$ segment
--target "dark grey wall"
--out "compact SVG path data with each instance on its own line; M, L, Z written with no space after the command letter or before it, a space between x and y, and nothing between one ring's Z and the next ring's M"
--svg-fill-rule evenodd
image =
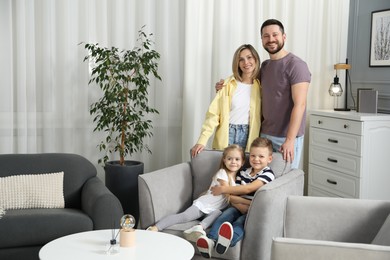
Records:
M348 46L347 53L349 61L352 67L350 73L352 84L352 93L356 99L356 88L372 88L378 91L378 112L390 113L390 67L369 67L371 28L371 13L374 11L390 9L390 0L350 0L350 9L348 41ZM353 100L349 97L348 104L349 108L353 106Z

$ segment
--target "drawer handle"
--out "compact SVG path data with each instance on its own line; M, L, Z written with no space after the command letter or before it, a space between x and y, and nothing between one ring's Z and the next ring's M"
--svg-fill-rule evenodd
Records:
M337 185L337 181L335 181L327 179L327 181L328 183L333 185Z
M349 127L349 125L348 124L344 124L344 129L350 128Z
M338 143L338 140L333 139L329 138L328 141L328 142L333 143Z
M333 163L337 163L338 161L338 160L330 158L327 158L328 161Z
M318 120L318 124L321 124L324 123L320 120Z

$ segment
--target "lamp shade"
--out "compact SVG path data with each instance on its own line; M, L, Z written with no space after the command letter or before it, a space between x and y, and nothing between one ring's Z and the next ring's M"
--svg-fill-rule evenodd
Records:
M337 75L334 78L334 79L333 83L331 83L328 91L331 96L341 96L343 92L343 90L341 84L339 83L339 79Z

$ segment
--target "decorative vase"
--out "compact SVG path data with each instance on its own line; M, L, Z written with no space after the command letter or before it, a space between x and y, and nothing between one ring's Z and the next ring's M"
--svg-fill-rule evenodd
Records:
M124 213L133 215L137 224L139 220L139 207L138 184L138 175L143 174L144 168L144 163L137 161L125 161L125 165L121 166L118 161L110 161L105 164L105 183L108 189L118 198L122 205Z

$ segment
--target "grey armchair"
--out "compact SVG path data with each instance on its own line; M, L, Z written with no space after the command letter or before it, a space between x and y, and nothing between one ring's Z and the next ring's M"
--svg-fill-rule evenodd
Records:
M181 212L191 205L193 200L209 187L211 179L219 167L222 151L206 150L190 161L145 174L139 176L140 223L141 228L146 228L167 215ZM257 191L253 200L246 219L244 239L234 247L230 248L223 256L214 252L213 259L241 259L245 260L260 259L265 260L270 258L272 238L283 234L283 219L287 195L303 195L304 175L303 170L290 169L289 165L284 161L279 153L274 153L274 159L271 165L277 178ZM198 220L193 222L175 225L162 231L181 236L184 230L198 223ZM195 256L195 260L201 256ZM196 247L193 243L198 255Z
M378 239L377 233L390 222L386 221L390 213L390 201L363 200L340 198L308 197L296 197L292 196L287 199L284 236L280 237L274 238L272 248L272 260L310 260L314 259L319 260L326 259L339 260L337 259L374 260L390 259L390 236L389 232L390 225L387 225L387 233ZM389 246L384 246L383 237L385 242Z

